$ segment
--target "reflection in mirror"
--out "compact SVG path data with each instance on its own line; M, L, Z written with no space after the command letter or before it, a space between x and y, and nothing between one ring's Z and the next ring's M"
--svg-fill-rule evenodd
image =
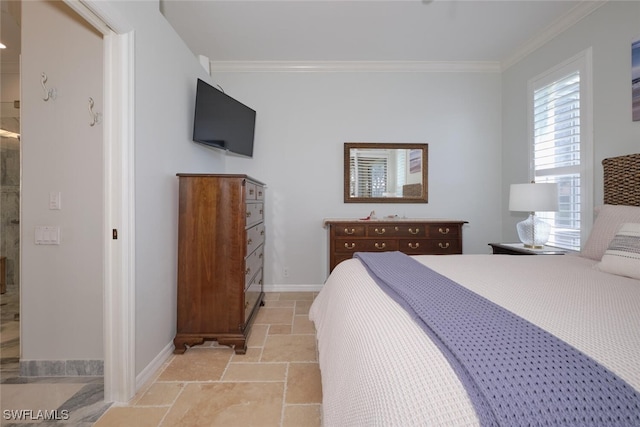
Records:
M376 202L393 203L427 203L427 144L387 143L345 143L344 152L344 201L366 203Z

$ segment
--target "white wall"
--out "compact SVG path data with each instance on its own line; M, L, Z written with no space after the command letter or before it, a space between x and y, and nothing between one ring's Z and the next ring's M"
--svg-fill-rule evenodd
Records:
M102 287L102 136L100 128L89 128L88 97L94 97L98 112L102 103L102 67L101 36L86 27L63 3L23 2L22 23L22 84L21 99L22 133L21 249L22 253L21 276L21 360L94 360L103 358ZM61 231L60 246L42 246L34 244L35 226L59 226ZM57 97L45 103L41 80L42 71L48 75L48 88L57 88ZM62 210L49 210L49 193L61 192Z
M321 224L324 217L358 218L367 216L372 209L380 216L395 214L403 216L459 219L469 221L463 232L465 253L488 253L487 243L500 238L500 180L501 160L500 77L498 73L326 72L214 72L213 80L229 94L257 111L254 159L227 156L227 172L245 173L267 183L267 231L265 281L267 285L295 284L322 285L327 275L327 235ZM343 204L343 142L408 142L429 144L429 204ZM289 269L289 278L283 275L284 267Z
M515 223L524 218L508 212L508 198L509 184L528 181L527 90L527 81L590 47L593 51L593 120L594 162L592 166L594 178L594 193L592 198L595 205L602 204L603 194L602 159L613 156L640 152L640 122L631 121L631 42L640 38L640 2L610 1L587 17L503 73L502 93L503 133L503 175L502 179L503 209L503 241L517 241Z
M135 220L136 352L136 374L140 373L174 339L176 327L177 236L178 208L178 185L176 173L225 173L225 154L192 142L193 111L197 78L210 79L198 59L187 47L160 13L157 1L139 1L123 2L113 1L112 7L127 18L135 34Z
M101 229L101 198L96 199L93 189L102 187L100 183L86 182L85 175L75 174L63 192L63 210L58 213L47 209L49 191L60 188L56 183L59 169L71 170L79 163L98 174L103 165L90 160L77 147L87 145L86 138L75 138L70 131L62 138L55 132L62 126L72 130L79 126L88 127L87 103L84 97L81 105L82 121L78 126L59 114L58 120L50 120L43 111L29 112L29 104L35 102L47 108L53 105L41 102L40 72L49 71L50 85L58 85L59 95L57 102L62 102L65 94L57 74L68 76L70 88L79 87L85 74L102 74L102 62L71 59L54 51L54 35L77 29L77 25L55 23L54 19L42 19L46 22L25 23L23 27L23 44L37 50L37 54L24 53L22 74L28 83L23 92L24 194L22 226L24 230L22 324L23 358L45 360L84 359L103 359L101 265L95 265L95 254L85 249L52 257L54 251L62 251L69 243L70 234L79 239L80 224L70 224L63 234L64 245L56 248L33 245L33 226L62 223L55 215L70 215L71 201L69 195L83 188L76 213L83 212L83 220L91 221L91 246L101 247L103 237L93 232ZM191 138L196 78L209 79L204 69L160 13L157 1L112 1L106 9L122 16L134 30L135 48L135 202L136 372L137 376L173 341L176 325L177 226L177 172L224 173L226 160L223 154L191 142ZM86 37L86 29L73 35L73 42L59 45L66 52L84 44ZM91 45L91 51L102 59L101 39ZM99 276L90 281L79 276L80 271L90 271ZM44 57L56 65L44 67L39 61ZM30 19L28 12L22 16L26 22ZM56 144L61 138L65 144Z

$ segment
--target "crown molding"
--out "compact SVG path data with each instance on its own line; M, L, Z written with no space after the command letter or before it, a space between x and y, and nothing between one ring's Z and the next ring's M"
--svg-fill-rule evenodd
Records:
M500 62L475 62L471 61L461 62L450 61L446 62L424 61L210 61L212 75L217 72L422 72L479 72L484 73L501 72Z
M222 72L417 72L421 73L438 72L460 72L499 73L511 67L536 50L586 17L611 0L581 0L571 10L548 26L535 36L516 49L514 53L500 62L486 61L214 61L210 61L211 73Z
M597 0L593 1L587 0L581 0L574 8L548 26L537 35L530 39L522 45L511 55L501 62L501 70L503 71L511 67L536 50L592 13L610 0Z

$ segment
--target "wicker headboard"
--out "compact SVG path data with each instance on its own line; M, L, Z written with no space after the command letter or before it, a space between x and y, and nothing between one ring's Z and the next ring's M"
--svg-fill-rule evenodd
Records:
M640 206L640 154L627 155L604 159L602 162L604 171L604 204L625 205Z

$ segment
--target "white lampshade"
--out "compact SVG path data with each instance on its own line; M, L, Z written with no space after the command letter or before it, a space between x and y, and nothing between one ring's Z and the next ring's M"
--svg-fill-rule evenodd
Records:
M527 183L525 184L511 184L510 190L509 211L537 212L535 211L558 211L558 191L556 183Z

